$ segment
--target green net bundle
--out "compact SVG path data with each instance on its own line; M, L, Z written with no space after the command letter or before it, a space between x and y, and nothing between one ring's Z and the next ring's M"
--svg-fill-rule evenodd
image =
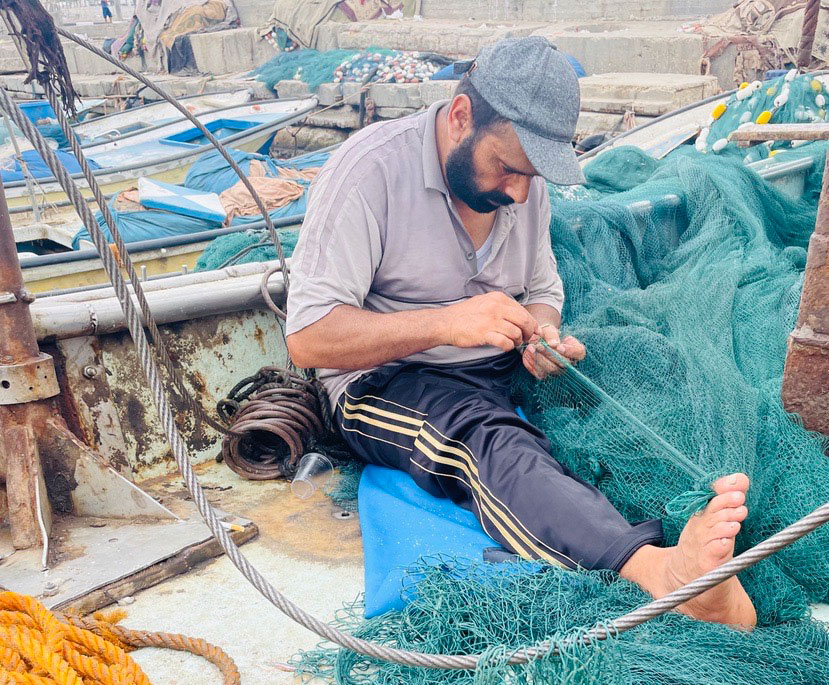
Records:
M677 613L668 613L607 641L587 646L567 645L565 640L582 634L583 627L605 622L646 603L650 598L635 585L605 572L576 573L528 562L504 564L499 573L486 564L464 564L452 559L430 559L410 572L412 600L402 612L391 612L370 620L362 620L362 605L358 602L340 611L334 624L355 636L404 649L457 654L485 653L490 659L476 671L451 671L414 668L380 662L348 651L330 648L307 652L293 662L302 677L323 677L327 682L396 685L472 685L512 683L526 685L595 684L758 685L816 685L829 682L829 633L820 623L804 620L757 628L750 634L719 625L695 621ZM512 651L550 639L564 647L562 656L551 655L523 666L506 666L503 657Z
M436 55L369 47L356 53L352 50L337 50L321 51L306 49L279 53L252 73L272 90L280 80L289 79L305 81L313 90L323 83L360 82L368 78L375 82L415 83L428 80L445 64L451 61Z
M747 151L728 139L729 133L746 124L787 123L823 123L826 119L827 91L822 81L808 74L798 76L795 69L784 76L764 82L745 83L724 103L714 108L707 126L703 128L695 142L696 151L707 153L733 155L750 162L765 158L778 151L800 146L805 141L774 141L754 146Z
M787 257L787 250L805 247L815 220L816 196L788 197L733 160L699 156L691 151L673 155L640 187L593 201L555 202L551 230L560 272L569 293L564 315L567 330L585 341L589 355L579 370L704 471L744 471L750 475L749 515L738 538L738 552L769 536L829 499L829 464L822 439L804 430L781 407L780 390L786 338L795 323L804 268ZM525 667L509 667L495 659L478 673L409 670L329 648L306 654L298 662L301 672L327 675L342 683L540 682L771 683L829 683L826 628L808 619L808 603L829 597L829 532L824 527L739 576L757 607L760 627L749 635L670 613L599 647L584 648ZM359 604L348 613L346 624L363 638L429 652L481 652L500 644L515 648L607 621L648 601L647 594L609 574L577 574L531 564L495 570L481 566L468 570L456 559L411 570L413 602L404 610L361 622ZM516 400L551 439L556 457L602 490L629 519L664 518L667 543L674 544L684 521L666 517L665 503L696 485L683 469L605 407L595 406L559 379L538 383L525 374L516 379ZM592 164L618 166L613 155L636 157L623 148L603 155ZM815 170L806 187L818 187L820 173Z
M198 260L195 267L195 271L207 271L221 268L226 265L232 260L231 264L242 264L275 260L277 257L275 248L266 230L248 230L221 236L210 242ZM298 231L294 229L276 229L286 257L291 256L298 240Z

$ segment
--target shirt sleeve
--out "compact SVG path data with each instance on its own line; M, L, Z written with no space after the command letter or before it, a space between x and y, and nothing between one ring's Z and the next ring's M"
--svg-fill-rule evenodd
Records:
M564 301L564 291L562 281L558 273L556 259L552 250L549 226L551 218L551 210L548 193L545 186L540 194L539 223L539 243L534 272L531 280L528 301L524 304L545 304L552 307L561 314Z
M346 305L361 308L380 262L382 251L380 227L369 205L356 184L338 179L336 174L332 174L340 192L333 192L331 177L327 176L311 190L307 215L291 263L291 285L288 293L286 335L297 332L321 319L337 306Z

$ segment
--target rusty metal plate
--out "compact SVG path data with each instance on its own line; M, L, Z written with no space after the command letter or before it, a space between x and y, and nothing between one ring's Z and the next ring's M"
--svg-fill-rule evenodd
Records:
M23 362L10 364L0 364L0 405L20 404L56 396L60 392L51 355L41 353L39 356Z

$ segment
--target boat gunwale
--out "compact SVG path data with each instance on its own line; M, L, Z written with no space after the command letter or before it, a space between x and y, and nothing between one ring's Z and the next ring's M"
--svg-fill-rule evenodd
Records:
M128 132L109 141L95 141L80 145L82 149L86 149L100 145L126 140L140 134L149 133L169 125L181 123L187 118L182 115L181 117L172 121L167 121L133 131ZM241 103L224 106L195 113L194 116L198 117L202 115L217 113L236 108L276 102L288 102L308 99L301 97L291 97L289 98L278 98L251 100ZM165 104L170 104L165 101L161 101ZM205 97L203 95L194 97ZM121 112L120 114L124 114L128 112ZM161 102L153 104L163 104ZM130 113L134 110L129 110Z
M305 98L292 98L298 101L306 100L314 102L306 108L290 113L276 121L267 122L220 140L223 146L227 147L245 138L254 138L259 134L274 126L283 127L298 119L306 117L318 105L318 99L315 95ZM159 166L192 156L199 156L205 152L216 148L209 142L199 147L188 150L184 150L177 154L158 158L150 163L125 165L118 167L110 167L93 170L92 174L97 177L104 177L108 175L123 174L127 172ZM64 192L55 176L35 179L43 192ZM20 189L26 190L26 180L22 179L2 184L5 191ZM81 171L69 175L74 180L86 181ZM12 193L9 197L22 197ZM47 188L48 185L58 186L55 188ZM264 102L274 102L278 100L265 100ZM81 187L88 187L85 181ZM100 184L108 181L99 181ZM255 104L252 102L245 105Z

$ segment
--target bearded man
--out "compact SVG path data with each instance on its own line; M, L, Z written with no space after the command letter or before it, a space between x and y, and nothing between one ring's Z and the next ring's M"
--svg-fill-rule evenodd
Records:
M663 547L661 521L628 522L596 488L580 479L555 459L548 440L537 428L518 417L509 397L510 378L521 364L540 380L560 367L540 340L574 363L587 354L579 340L559 335L564 294L549 236L551 210L545 182L568 185L584 182L571 144L579 112L579 83L567 59L542 37L507 39L483 51L459 82L454 97L411 117L374 124L353 136L333 154L311 187L307 214L292 261L287 324L288 348L296 365L317 368L330 397L337 426L349 448L367 462L406 471L423 490L473 511L487 534L515 554L572 568L611 569L659 598L731 558L736 534L747 514L744 498L750 482L744 474L729 475L712 484L716 494L704 511L690 519L675 547ZM695 618L748 627L757 622L753 605L735 576L679 608Z

